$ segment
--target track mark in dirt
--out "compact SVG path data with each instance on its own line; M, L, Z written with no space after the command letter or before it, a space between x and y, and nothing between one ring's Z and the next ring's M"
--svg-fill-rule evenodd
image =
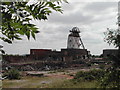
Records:
M73 76L66 75L62 75L54 74L52 75L46 75L49 77L53 77L60 78L73 79Z

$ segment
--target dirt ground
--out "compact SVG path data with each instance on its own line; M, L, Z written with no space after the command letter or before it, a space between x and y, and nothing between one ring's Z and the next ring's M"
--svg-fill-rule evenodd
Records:
M67 80L73 79L74 74L78 72L79 71L87 71L90 69L65 69L67 70L59 71L60 70L56 71L58 70L54 71L31 71L21 72L25 75L26 73L33 74L42 74L44 75L40 77L36 76L23 76L22 79L18 80L10 80L6 79L2 81L3 88L44 88L60 83L62 83Z
M19 80L9 80L7 79L3 80L3 86L1 87L6 88L35 88L40 87L40 88L49 86L50 85L55 84L61 82L63 82L65 80L73 79L73 76L70 76L68 71L66 72L67 71L62 72L52 71L28 71L23 73L36 74L42 74L40 73L45 74L41 77L33 76L26 76Z

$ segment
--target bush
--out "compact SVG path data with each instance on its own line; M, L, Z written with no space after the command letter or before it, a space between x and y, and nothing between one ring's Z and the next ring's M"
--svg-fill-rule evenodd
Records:
M105 65L103 64L98 67L101 69L105 69Z
M103 70L97 70L95 69L90 71L89 70L88 74L92 75L96 78L94 79L99 79L105 75L105 71Z
M10 69L12 70L8 71L7 75L8 79L20 79L20 74L18 70L16 69Z
M82 80L87 81L96 80L104 76L105 72L102 70L91 70L89 71L81 71L77 73L76 74L74 77L74 79L78 81Z
M100 83L101 87L106 88L120 88L120 70L108 70L106 74L104 76L100 81Z
M79 73L78 71L74 77L74 79L79 79L85 76L85 72L84 71L80 71Z

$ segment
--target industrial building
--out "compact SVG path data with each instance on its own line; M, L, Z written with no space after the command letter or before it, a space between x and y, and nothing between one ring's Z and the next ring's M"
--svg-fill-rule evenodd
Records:
M61 68L76 66L76 65L79 66L83 64L83 63L87 61L90 53L88 52L91 52L86 50L88 49L85 49L85 47L79 34L80 33L79 28L75 27L71 30L70 29L70 34L68 35L67 48L62 48L61 51L55 51L51 49L30 49L30 54L28 55L21 56L17 55L19 56L12 55L14 56L8 55L4 55L3 58L3 62L4 60L10 63L12 65L7 64L3 64L3 68L4 67L10 66L15 67L21 70L28 70L30 69L33 70L42 70L42 68L47 67L57 69L63 67ZM34 63L29 63L29 62L33 62ZM28 69L28 66L30 68Z
M71 60L77 59L81 58L79 59L84 59L88 57L88 52L86 48L85 50L85 47L79 34L80 33L79 28L75 27L71 30L70 29L70 34L68 35L67 48L63 49L60 50L62 51L53 51L50 49L30 49L30 55L33 59L38 60L47 60L45 59L50 60L64 60L62 61Z
M30 54L26 56L3 56L3 58L10 61L11 62L19 62L25 60L23 61L27 60L25 61L34 60L39 60L43 61L45 60L49 61L47 60L52 60L67 61L78 59L84 59L88 58L89 54L89 50L88 52L86 48L85 50L85 47L79 34L80 32L79 28L75 27L73 27L71 31L70 29L70 34L68 36L67 44L67 48L62 48L61 51L54 51L51 49L30 49Z
M118 54L118 49L104 49L103 52L103 57L110 57L108 56L113 55L114 56Z

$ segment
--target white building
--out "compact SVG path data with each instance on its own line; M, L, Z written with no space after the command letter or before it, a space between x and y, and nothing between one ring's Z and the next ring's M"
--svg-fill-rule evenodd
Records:
M68 49L81 49L81 48L85 49L84 45L83 45L83 43L80 37L80 35L79 35L80 31L79 28L76 27L73 27L73 29L70 31L71 32L68 37L67 47ZM82 47L80 48L80 47Z

